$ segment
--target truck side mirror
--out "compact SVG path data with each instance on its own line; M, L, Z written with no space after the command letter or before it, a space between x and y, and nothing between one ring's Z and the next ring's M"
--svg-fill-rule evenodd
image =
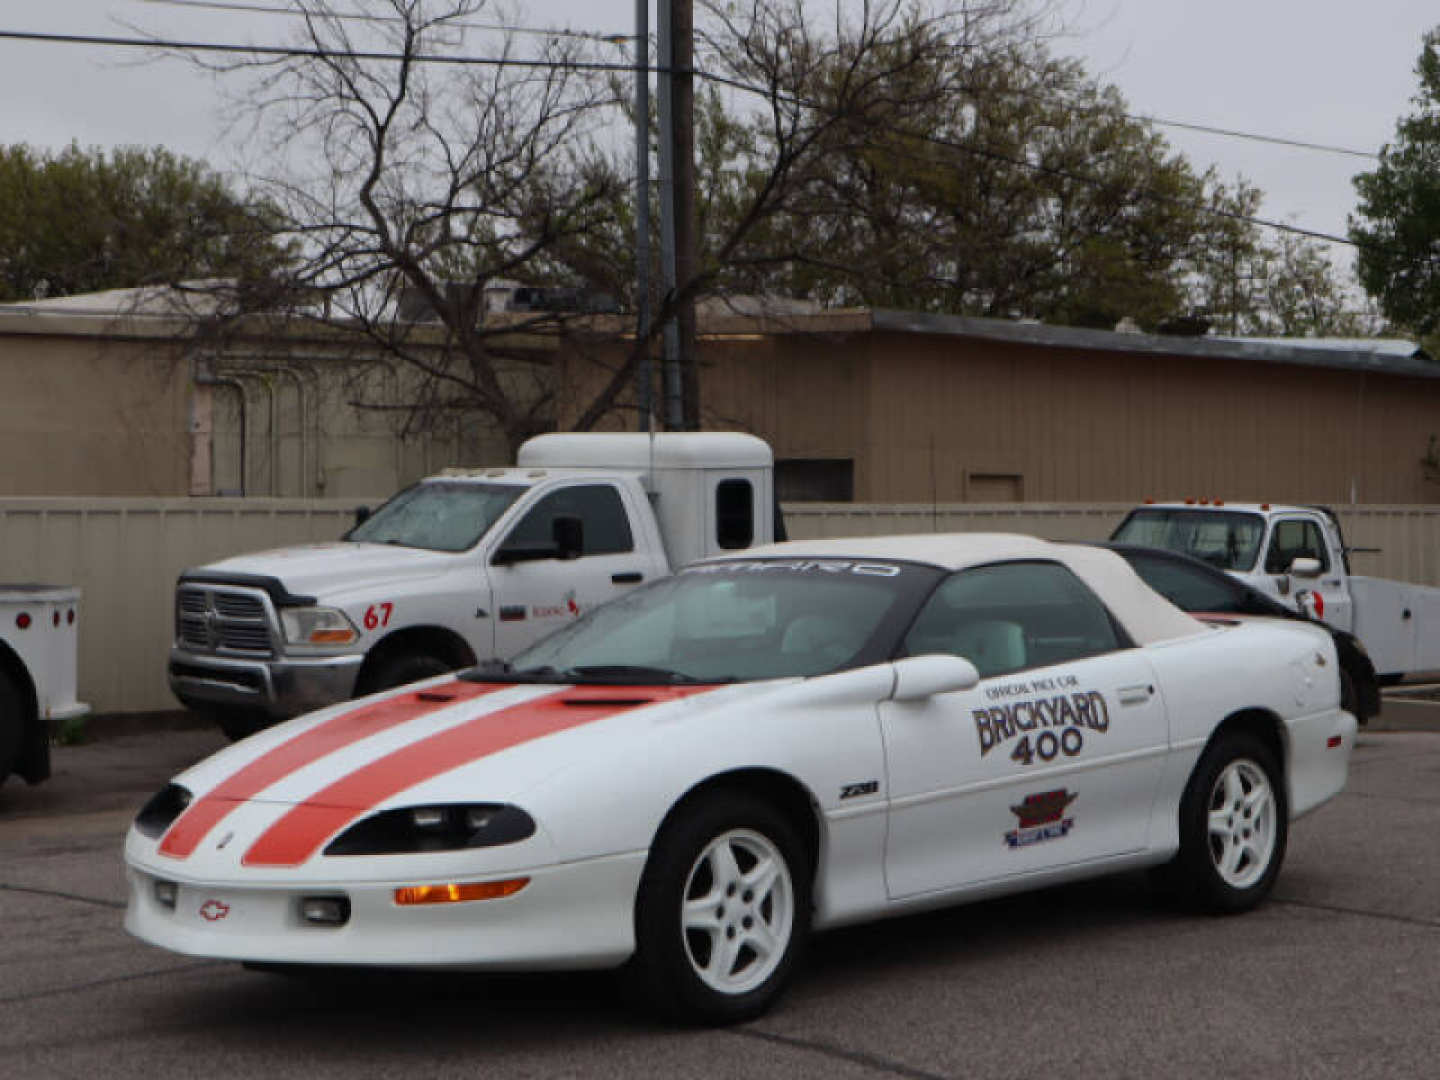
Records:
M584 529L582 520L578 516L568 515L557 515L552 522L552 534L556 551L556 557L563 560L570 560L580 557L584 550Z
M1309 578L1318 577L1322 571L1322 565L1319 559L1301 556L1294 559L1290 565L1288 572L1293 576Z

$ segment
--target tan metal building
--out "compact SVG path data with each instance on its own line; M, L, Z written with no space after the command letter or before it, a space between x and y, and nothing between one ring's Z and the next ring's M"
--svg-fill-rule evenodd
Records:
M706 427L747 429L767 439L776 450L782 499L873 503L1116 502L1190 495L1259 500L1385 504L1438 502L1440 466L1431 438L1440 432L1440 368L1413 345L1391 342L1277 342L1177 338L888 311L855 310L777 315L711 313L702 324L701 355ZM0 495L164 496L223 495L374 498L445 465L496 462L508 454L503 440L471 420L411 431L404 412L356 406L407 399L406 371L291 331L231 337L223 350L198 344L184 321L126 292L0 307ZM553 379L557 427L579 414L589 390L612 371L622 322L610 317L606 339L589 319L572 338L531 342L527 375ZM634 426L634 410L621 404L610 426Z
M771 320L761 335L737 325L718 328L704 344L704 402L711 425L741 427L768 439L778 454L782 497L884 503L1135 501L1149 496L1375 504L1440 502L1440 469L1431 440L1440 432L1440 366L1411 343L1390 341L1274 341L1156 336L879 310Z

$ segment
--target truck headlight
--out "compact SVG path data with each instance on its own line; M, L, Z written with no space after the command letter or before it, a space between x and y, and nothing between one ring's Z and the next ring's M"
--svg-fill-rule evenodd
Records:
M337 609L322 607L295 607L281 609L280 616L286 644L327 648L348 646L359 638L359 633L343 612Z

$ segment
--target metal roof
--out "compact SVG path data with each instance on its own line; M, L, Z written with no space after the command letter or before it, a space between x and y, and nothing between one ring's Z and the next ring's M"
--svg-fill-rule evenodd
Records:
M1157 355L1237 359L1276 364L1374 372L1440 380L1440 368L1419 345L1392 339L1336 339L1191 337L1099 330L996 319L887 310L872 311L872 325L875 330L940 335L1064 349Z

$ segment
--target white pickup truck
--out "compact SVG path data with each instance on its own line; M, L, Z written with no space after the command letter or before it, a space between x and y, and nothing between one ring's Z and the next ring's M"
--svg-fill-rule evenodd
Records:
M1440 589L1351 574L1347 549L1337 517L1326 507L1191 501L1149 504L1132 509L1110 537L1114 541L1167 549L1196 557L1226 571L1263 592L1356 637L1362 643L1381 682L1395 682L1407 676L1440 671Z
M0 781L13 774L34 785L50 776L49 744L52 726L87 714L90 707L76 700L79 590L68 587L29 584L13 585L0 584Z
M183 572L177 584L169 678L172 691L187 707L212 714L226 734L237 739L284 717L490 659L505 659L591 608L694 559L776 540L772 453L763 440L739 433L547 434L525 442L513 467L447 470L399 492L337 542L292 547L235 557Z

